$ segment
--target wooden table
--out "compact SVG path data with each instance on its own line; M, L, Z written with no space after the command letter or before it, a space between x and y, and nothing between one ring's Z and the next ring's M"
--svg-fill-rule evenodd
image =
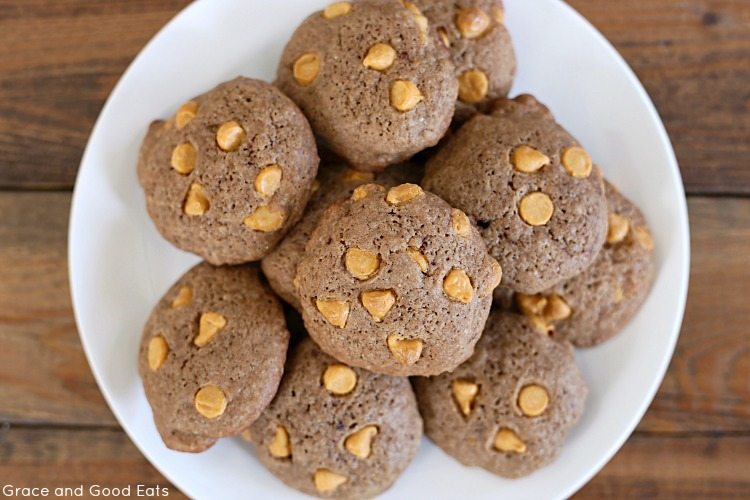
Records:
M115 486L142 483L169 486L165 479L144 459L121 430L101 396L81 350L72 313L67 279L66 238L71 191L84 144L103 102L127 65L148 39L186 3L180 0L0 0L0 485L76 486L82 483ZM693 259L687 311L675 357L655 401L627 444L579 496L750 497L750 293L750 0L571 0L617 47L641 78L665 121L679 159L689 199Z

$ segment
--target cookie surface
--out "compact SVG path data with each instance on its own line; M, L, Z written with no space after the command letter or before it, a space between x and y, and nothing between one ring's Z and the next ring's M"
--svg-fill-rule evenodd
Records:
M252 426L250 432L261 462L277 477L290 486L308 494L329 498L370 498L390 487L416 454L422 434L422 423L408 379L380 375L344 365L326 355L310 339L305 339L295 348L278 392L272 403Z
M417 152L437 143L449 125L454 111L458 87L448 52L429 29L424 16L406 8L400 0L363 0L356 2L337 2L325 10L311 15L297 29L285 48L277 72L277 85L298 104L309 119L316 134L323 138L331 149L358 169L374 171L407 159Z
M306 208L305 213L299 223L294 226L278 246L261 261L262 269L272 288L279 296L298 310L302 309L294 283L298 263L304 255L305 246L325 209L333 203L349 197L357 186L373 182L389 187L406 182L416 182L422 178L423 167L413 164L396 165L377 173L354 171L340 161L334 160L326 164L322 164L319 172L317 188Z
M570 343L559 342L537 332L525 316L494 310L472 357L452 372L429 378L417 378L413 381L427 436L447 453L465 465L482 467L497 475L513 478L524 476L549 463L558 455L570 427L575 424L582 414L587 393L586 385L575 363Z
M423 186L467 214L478 226L491 254L503 266L503 285L523 293L537 293L579 273L593 262L605 239L607 228L607 206L601 173L575 139L557 124L549 111L531 96L520 96L513 100L503 99L495 103L491 115L476 115L459 129L428 163Z
M652 238L643 215L637 207L620 193L613 185L605 181L609 213L609 226L607 240L594 263L580 274L539 294L531 295L516 294L515 302L521 312L531 317L541 330L546 330L559 339L567 340L580 347L587 347L599 344L617 334L634 315L647 297L653 280L655 267Z
M139 371L158 431L167 447L180 451L198 452L210 447L218 438L238 434L248 427L273 398L282 376L289 338L280 304L274 295L261 283L258 269L252 266L216 267L201 263L190 270L175 283L155 307L144 328L139 354Z
M239 77L185 103L170 120L151 125L141 148L138 164L138 176L145 193L148 212L159 232L177 247L196 254L213 264L234 264L261 259L300 217L310 195L318 164L317 148L309 124L295 104L274 87L262 81Z
M504 24L504 10L501 0L416 0L414 1L437 32L439 40L449 49L459 84L459 95L453 122L464 122L478 110L484 110L492 100L506 96L510 90L516 71L516 59L509 33Z
M325 352L348 364L391 375L437 374L451 369L467 359L480 335L490 307L492 291L501 279L501 268L487 253L482 239L463 213L414 184L403 184L386 190L376 183L358 187L347 201L332 205L322 216L307 245L305 255L298 266L297 277L304 320L310 335Z

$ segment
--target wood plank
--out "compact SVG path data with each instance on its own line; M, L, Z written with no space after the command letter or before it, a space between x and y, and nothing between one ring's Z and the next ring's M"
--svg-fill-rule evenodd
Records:
M175 488L143 457L124 432L116 429L76 429L15 428L9 427L0 432L0 477L4 478L0 487L9 484L20 487L76 488L83 485L84 496L91 497L88 490L93 484L103 488L122 488L130 486L133 497L137 496L138 485L154 488L158 487L162 497L167 493L169 498L187 498Z
M120 0L103 2L94 0L28 0L24 1L0 0L0 186L56 188L72 186L86 140L103 103L121 74L136 54L155 32L188 2L184 0Z
M71 187L87 136L103 102L123 70L149 38L187 2L183 0L119 0L105 3L92 0L31 0L23 2L0 0L0 187ZM634 0L615 2L601 0L569 0L613 42L642 79L660 111L677 150L688 193L750 193L750 170L744 165L750 153L750 5L746 0Z
M0 211L3 215L0 227L0 346L0 421L19 422L49 422L80 425L90 424L115 426L115 422L94 381L80 345L73 317L68 284L66 254L67 228L70 194L66 193L0 192Z
M682 499L750 498L750 436L682 436L635 434L603 470L574 497L579 499L626 498L678 498Z
M612 42L636 72L654 101L665 123L674 145L681 167L687 191L693 193L750 193L750 170L746 167L750 154L750 8L748 0L639 0L617 1L595 0L567 0Z

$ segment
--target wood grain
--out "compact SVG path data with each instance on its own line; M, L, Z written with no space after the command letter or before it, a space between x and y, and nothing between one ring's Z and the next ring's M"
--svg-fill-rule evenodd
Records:
M146 42L177 12L189 2L185 0L120 0L112 1L84 0L26 0L22 1L0 0L0 187L70 188L73 183L85 142L103 103L123 71Z
M22 487L84 487L85 494L92 485L111 488L122 488L130 485L135 498L138 484L160 488L161 496L165 496L163 488L167 488L168 498L186 498L175 488L143 457L124 432L117 429L84 429L18 428L10 426L0 429L0 487L6 484Z
M0 0L0 187L71 188L78 163L89 132L104 100L124 69L149 38L187 2L183 0L121 0L106 2L91 0L27 0L23 2ZM746 0L569 0L610 39L642 79L662 115L675 146L689 193L750 193L750 170L745 166L750 153L750 4Z

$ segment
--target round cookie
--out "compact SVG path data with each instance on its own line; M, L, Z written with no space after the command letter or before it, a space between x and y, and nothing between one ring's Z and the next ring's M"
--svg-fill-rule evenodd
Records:
M312 197L300 222L294 226L278 246L261 261L262 269L272 288L279 296L298 310L302 310L294 283L297 267L305 252L305 246L325 209L333 203L350 196L356 187L365 183L376 182L387 187L391 187L406 182L417 182L422 177L423 169L416 164L405 164L391 167L379 173L354 171L339 161L321 165L316 186L318 187Z
M144 328L139 353L139 370L158 431L167 447L180 451L198 452L209 448L218 438L239 434L253 422L273 398L281 378L289 340L280 303L262 283L257 267L214 267L202 262L190 270L175 283L155 307Z
M557 123L547 109L530 96L524 95L512 100L502 99L494 104L492 115L476 115L463 126L428 163L423 186L467 214L477 224L491 254L503 266L503 285L523 293L532 294L546 289L581 272L593 262L605 239L607 228L607 208L601 171L594 166L585 150Z
M432 26L436 27L439 40L449 49L459 84L459 93L453 122L463 123L479 110L485 110L492 100L506 96L512 85L516 70L516 59L509 33L504 24L504 10L501 0L413 0Z
M422 436L422 423L408 379L375 374L361 369L349 367L324 354L311 340L305 339L295 349L290 359L277 396L249 430L260 460L274 475L290 486L311 495L329 498L370 498L390 487L415 456Z
M145 193L148 212L160 233L177 247L196 254L215 265L240 263L258 260L268 253L301 216L310 195L318 164L316 144L308 123L296 105L276 88L262 81L239 77L183 104L171 119L152 123L141 147L138 164L138 176Z
M358 187L348 200L333 205L322 216L307 245L305 255L299 264L296 277L305 325L310 335L324 351L345 363L388 375L434 375L453 368L469 357L479 337L490 308L492 292L501 279L500 265L488 255L480 235L461 211L453 209L444 201L414 184L403 184L387 190L375 183Z
M594 263L580 274L541 293L532 295L516 294L515 301L519 311L529 316L537 327L559 339L567 340L579 347L590 347L609 339L620 331L636 313L648 295L654 276L654 264L653 242L644 217L640 210L611 184L605 181L606 191L609 208L609 222L607 240Z
M487 323L487 327L471 358L452 372L429 378L415 378L413 382L427 436L447 453L465 465L482 467L497 475L513 478L524 476L553 461L558 454L569 430L578 420L582 414L587 393L586 385L575 362L570 343L559 342L537 332L525 316L494 310Z
M314 13L299 26L284 49L277 73L277 85L298 104L309 119L317 135L324 139L331 149L359 170L374 171L407 159L416 153L437 143L449 126L454 110L458 87L448 52L428 28L426 19L412 4L409 9L399 0L362 0L357 2L335 2L321 12Z

